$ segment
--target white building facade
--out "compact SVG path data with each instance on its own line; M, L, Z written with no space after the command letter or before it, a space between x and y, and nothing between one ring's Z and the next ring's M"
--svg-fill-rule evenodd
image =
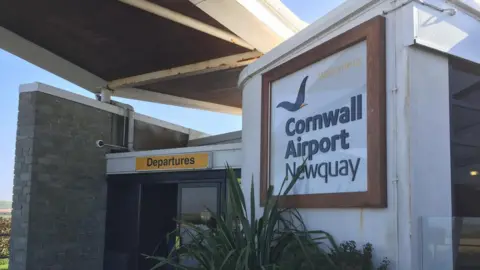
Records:
M288 206L298 207L309 229L320 229L329 232L339 241L355 240L358 244L373 243L378 261L387 256L392 261L394 269L457 269L459 257L458 238L454 235L459 226L453 217L472 216L459 201L467 196L462 194L458 185L472 182L477 174L475 161L457 167L455 160L468 156L478 144L471 135L476 131L458 127L461 119L470 119L478 111L474 96L467 94L463 100L455 99L455 85L463 83L457 92L479 81L480 45L479 3L474 1L449 1L431 0L425 1L348 1L245 68L239 79L239 85L243 92L242 175L246 180L253 176L257 196L261 198L262 185L280 184L284 177L292 176L293 162L298 165L306 158L307 170L317 170L317 175L303 176L286 200ZM335 116L335 124L328 124L326 118L329 114ZM289 101L294 108L287 110L281 101ZM380 33L380 40L372 40L371 33ZM244 190L249 190L251 182L243 180ZM471 112L459 112L458 107L464 108L470 106ZM362 120L353 114L355 110L364 115ZM461 79L455 71L461 69L465 73ZM305 94L302 100L298 99L302 86Z

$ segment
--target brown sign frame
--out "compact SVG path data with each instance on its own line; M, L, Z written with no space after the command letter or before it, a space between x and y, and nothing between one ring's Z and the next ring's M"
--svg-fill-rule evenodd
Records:
M367 44L367 149L368 156L367 171L367 192L361 192L296 195L280 196L279 201L281 207L310 208L387 208L386 153L386 63L385 18L380 15L351 29L268 71L262 75L261 104L261 159L260 196L261 206L265 204L267 192L269 186L270 156L271 84L275 81L348 48L365 40Z

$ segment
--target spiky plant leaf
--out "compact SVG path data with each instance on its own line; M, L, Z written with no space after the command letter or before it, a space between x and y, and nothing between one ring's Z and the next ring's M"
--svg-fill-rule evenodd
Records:
M304 270L333 269L334 265L325 249L319 247L323 245L334 249L338 248L331 236L323 231L308 231L299 212L295 209L284 209L279 207L279 199L291 191L304 169L304 163L291 180L285 179L281 185L279 193L275 195L273 185L268 188L263 212L257 218L254 183L253 178L250 185L250 200L248 209L243 191L237 180L234 170L227 166L227 204L225 212L220 215L210 212L216 221L216 227L211 230L204 230L193 224L179 220L179 228L187 228L191 241L180 246L179 250L174 250L166 257L147 257L150 259L158 261L156 270L168 264L176 269L235 270L289 270L293 269ZM197 262L197 266L185 266L178 262L185 258L192 258Z

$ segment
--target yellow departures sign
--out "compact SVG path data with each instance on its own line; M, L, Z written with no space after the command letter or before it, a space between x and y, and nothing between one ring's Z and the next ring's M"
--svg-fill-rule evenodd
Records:
M140 157L136 158L136 171L153 171L176 170L201 169L206 169L211 167L211 162L210 153L192 153L190 154L166 155L158 156L154 156Z

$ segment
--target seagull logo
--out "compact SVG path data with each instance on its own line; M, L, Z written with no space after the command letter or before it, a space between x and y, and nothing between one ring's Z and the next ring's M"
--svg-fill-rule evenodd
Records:
M285 109L291 112L294 112L307 105L307 104L304 103L305 99L305 92L306 82L308 78L308 76L306 76L303 80L298 91L297 97L295 103L287 102L289 101L284 101L278 104L277 107L278 108L280 107Z

